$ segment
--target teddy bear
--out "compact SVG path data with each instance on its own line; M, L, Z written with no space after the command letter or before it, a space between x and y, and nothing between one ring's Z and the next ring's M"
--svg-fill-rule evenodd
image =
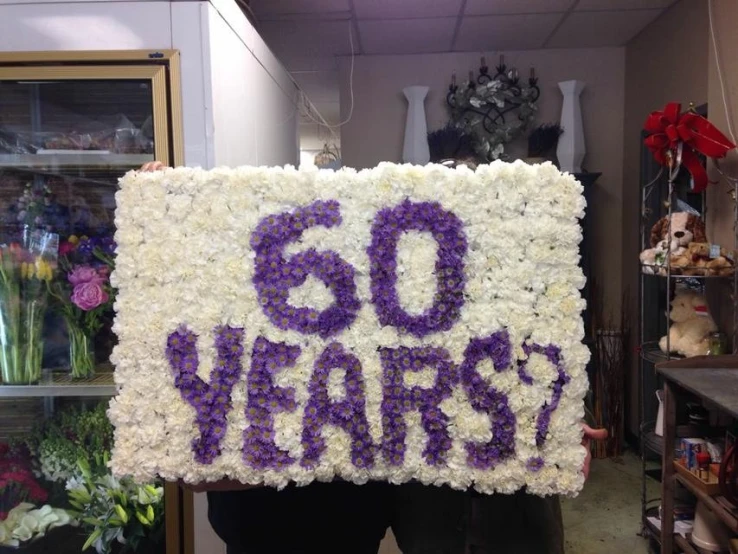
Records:
M670 318L672 322L669 329L669 351L677 353L686 357L705 355L709 352L709 335L717 331L717 327L707 308L706 298L697 292L687 288L677 289L671 304ZM667 353L667 337L663 336L658 344L663 352Z
M733 254L725 249L706 243L691 242L688 246L685 252L676 256L671 256L671 265L673 274L692 276L723 276L732 275L734 268L734 258Z
M734 257L732 253L721 247L717 247L707 243L691 243L688 247L692 254L693 260L697 259L699 264L703 264L705 269L704 275L711 276L723 276L732 275L734 268Z
M668 251L672 259L676 256L685 255L689 242L707 242L704 222L700 217L687 212L675 212L660 219L652 228L650 236L650 248L645 249L640 255L643 273L665 275L665 271L661 266L665 265L666 252Z

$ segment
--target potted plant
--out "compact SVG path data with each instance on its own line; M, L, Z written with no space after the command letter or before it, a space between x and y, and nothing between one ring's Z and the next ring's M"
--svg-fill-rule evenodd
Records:
M36 471L45 480L54 503L70 507L70 513L81 525L69 539L73 549L69 553L80 554L83 550L94 551L98 554L162 554L164 545L164 511L163 488L158 484L138 485L127 479L118 480L111 475L108 464L114 431L106 413L107 403L101 402L91 408L72 405L59 410L55 416L39 425L27 442ZM66 550L43 550L44 553L67 554Z
M67 483L70 503L78 512L82 526L89 535L82 549L94 548L97 554L159 554L164 544L164 511L163 490L162 486L146 485L137 485L128 479L117 479L111 475L95 476L89 465L81 459L79 465L81 477L70 479Z
M27 440L27 444L35 463L37 472L47 481L52 488L63 489L68 479L79 473L78 460L83 457L95 471L106 472L105 459L109 454L113 441L113 429L106 415L106 403L100 402L91 408L71 405L59 410L55 417L44 421L37 426ZM66 493L62 493L62 498L66 499Z

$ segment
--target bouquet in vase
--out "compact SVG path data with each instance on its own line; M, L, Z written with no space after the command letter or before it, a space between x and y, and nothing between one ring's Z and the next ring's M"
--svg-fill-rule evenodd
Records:
M59 261L64 277L55 283L53 295L66 322L69 336L71 373L73 378L86 378L94 374L95 364L94 338L103 325L104 316L113 309L114 291L110 285L109 277L113 267L113 254L115 245L112 239L97 239L72 236L59 247Z
M3 384L34 384L40 380L43 350L43 324L48 298L48 285L53 278L57 263L58 249L58 235L26 227L23 231L21 241L0 247L0 370Z

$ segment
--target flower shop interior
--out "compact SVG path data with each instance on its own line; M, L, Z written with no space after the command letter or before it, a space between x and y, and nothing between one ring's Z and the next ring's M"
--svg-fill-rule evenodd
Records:
M115 435L107 411L122 382L114 377L115 317L116 192L120 176L151 161L174 167L296 166L321 169L372 168L384 162L476 167L489 163L552 164L579 180L587 203L578 260L585 278L584 342L591 352L584 420L593 428L607 429L607 439L590 442L591 472L579 496L561 499L566 554L738 552L738 494L732 448L738 428L738 386L728 371L738 369L738 275L733 269L738 240L738 154L735 149L738 106L738 1L727 0L0 0L0 553L69 553L226 554L226 546L209 525L206 494L170 481L139 482L113 476L109 463ZM383 554L401 553L390 529L378 549ZM457 552L494 552L494 544Z

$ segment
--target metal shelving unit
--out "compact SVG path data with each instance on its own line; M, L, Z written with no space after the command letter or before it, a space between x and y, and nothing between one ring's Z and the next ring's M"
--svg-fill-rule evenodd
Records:
M90 378L78 380L71 379L69 372L46 372L39 384L33 385L0 385L0 398L52 398L65 397L69 398L96 397L113 397L116 393L116 388L113 379L113 372L108 371L97 374Z
M647 341L640 346L640 356L646 361L655 364L672 359L679 356L670 355L671 356L661 351L658 341Z
M677 437L678 428L676 424L678 403L683 396L695 397L717 410L734 418L738 418L738 403L733 392L738 386L738 375L735 356L721 356L708 365L704 361L697 365L691 365L688 359L660 366L658 372L664 379L664 440L671 441ZM696 547L689 539L673 534L673 517L675 502L675 495L678 491L677 484L701 502L725 525L734 533L738 533L738 508L721 496L710 496L691 481L675 471L673 458L668 456L668 452L664 451L662 491L664 517L662 522L661 541L661 554L670 554L676 547L687 553L699 553L704 551Z
M658 407L655 394L661 387L661 381L655 370L656 364L682 358L672 353L663 352L659 346L660 337L667 336L667 350L669 350L668 331L670 323L670 303L676 286L681 283L697 286L704 290L718 283L732 282L732 352L738 353L738 271L732 275L723 277L705 276L687 276L673 273L668 263L664 275L646 274L639 265L639 330L640 334L639 361L639 419L641 423L639 440L642 463L641 503L642 509L642 535L649 535L646 523L646 514L654 499L647 498L647 480L654 477L647 467L649 461L660 461L663 450L663 439L655 434L654 427ZM677 164L674 168L662 168L657 164L648 150L643 146L641 161L641 250L650 247L648 238L652 227L661 217L670 215L678 210L677 201L683 201L706 217L706 198L704 193L694 195L690 188L690 175ZM677 436L693 436L698 430L688 426L681 426L676 430ZM733 248L738 250L738 227L736 227ZM738 221L738 202L735 202L734 224ZM700 107L696 111L706 117L706 107ZM738 195L738 182L732 181L734 192Z
M144 164L154 160L153 154L119 154L101 151L82 151L70 152L55 152L31 154L0 154L0 167L20 168L39 168L43 169L54 168L67 168L76 169L88 167L118 169L139 167Z

